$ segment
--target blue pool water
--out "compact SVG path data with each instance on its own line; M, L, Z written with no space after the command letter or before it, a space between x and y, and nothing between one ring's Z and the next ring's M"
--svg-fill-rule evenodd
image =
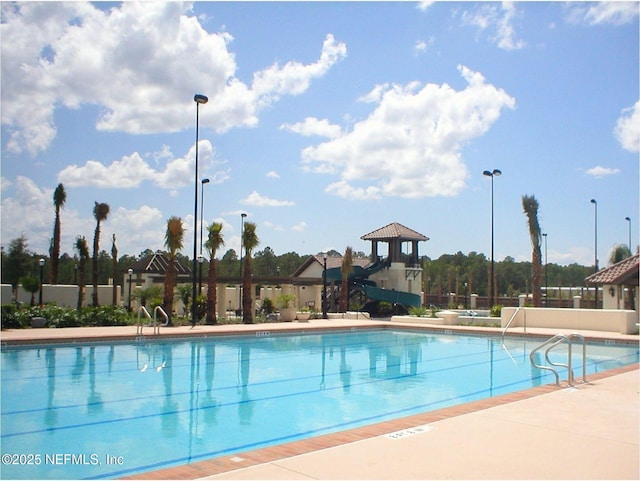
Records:
M410 415L554 382L553 376L531 367L528 355L542 340L507 339L505 350L499 338L439 334L401 330L361 330L350 332L330 332L295 335L268 335L197 338L181 340L126 342L21 348L7 347L2 349L1 420L2 479L58 479L113 478L207 459ZM638 346L590 345L587 350L588 374L638 362ZM577 379L581 372L581 349L573 350ZM566 348L555 355L566 358Z

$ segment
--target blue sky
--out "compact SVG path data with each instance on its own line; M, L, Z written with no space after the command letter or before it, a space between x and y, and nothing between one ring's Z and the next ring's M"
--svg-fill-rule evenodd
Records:
M531 248L520 197L534 194L540 205L539 220L548 237L548 262L593 265L595 210L590 198L598 201L598 260L603 267L613 244L627 243L630 224L634 249L638 241L640 132L638 3L331 2L111 3L3 2L1 33L2 202L1 245L25 233L31 250L45 254L53 231L53 189L62 182L68 197L62 213L62 251L72 254L75 236L94 237L93 202L109 203L111 212L102 229L102 248L109 252L114 232L120 254L136 255L147 248L162 249L167 218L181 216L186 228L184 254L193 253L194 172L196 93L207 95L210 102L200 107L199 177L212 179L204 188L204 224L224 222L225 248L238 249L242 211L257 227L261 250L269 245L278 255L291 251L308 254L351 246L368 254L371 247L359 237L391 222L399 222L431 238L420 246L420 253L435 258L446 253L490 252L491 179L482 175L483 170L503 170L494 180L495 259L530 260Z

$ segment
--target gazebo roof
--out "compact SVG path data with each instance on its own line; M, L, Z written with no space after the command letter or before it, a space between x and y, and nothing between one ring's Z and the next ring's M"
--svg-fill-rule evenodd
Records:
M397 222L394 222L387 225L362 236L361 235L361 240L386 241L397 239L404 241L427 241L429 238Z
M629 285L638 286L639 274L640 255L636 254L632 256L597 272L589 276L585 279L587 283L596 284Z
M165 274L169 261L168 255L160 251L158 251L153 254L143 257L128 267L137 273L142 273ZM179 275L191 274L191 269L183 266L180 262L176 260L175 265L176 273Z

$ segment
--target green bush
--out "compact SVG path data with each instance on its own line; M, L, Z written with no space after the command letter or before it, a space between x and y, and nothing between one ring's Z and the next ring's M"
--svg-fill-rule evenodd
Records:
M415 316L419 317L426 316L427 312L429 312L427 308L424 306L413 306L409 308L409 313L411 316Z
M501 304L497 304L493 306L492 306L490 310L490 317L501 317L501 311L503 307Z
M132 320L125 308L113 306L85 307L79 310L71 308L60 307L52 304L42 306L18 306L14 304L1 305L2 329L15 328L28 328L32 317L41 317L47 320L46 326L57 328L71 327L132 325Z

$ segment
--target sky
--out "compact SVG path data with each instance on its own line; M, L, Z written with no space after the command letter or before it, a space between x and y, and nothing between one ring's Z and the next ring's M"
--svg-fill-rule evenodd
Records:
M518 2L141 2L107 3L1 2L1 245L6 249L11 241L24 233L31 251L47 255L54 224L53 191L62 182L68 197L61 213L62 251L72 255L76 236L93 240L95 202L108 203L111 211L101 230L101 248L109 252L114 233L120 255L163 249L167 220L176 215L185 223L184 255L193 256L194 225L199 250L199 218L194 220L195 205L205 224L222 221L225 245L217 255L239 247L242 212L257 225L258 251L270 246L277 256L290 252L309 254L348 247L369 254L372 246L359 237L396 221L430 238L419 245L419 254L435 258L443 254L478 252L490 258L493 193L494 259L531 260L531 245L521 196L533 194L539 203L538 218L547 243L541 247L549 263L594 265L596 254L602 268L614 244L638 243L640 120L638 3ZM196 106L194 94L207 95L208 103ZM502 170L500 177L485 177L482 171ZM198 128L198 172L194 169Z

